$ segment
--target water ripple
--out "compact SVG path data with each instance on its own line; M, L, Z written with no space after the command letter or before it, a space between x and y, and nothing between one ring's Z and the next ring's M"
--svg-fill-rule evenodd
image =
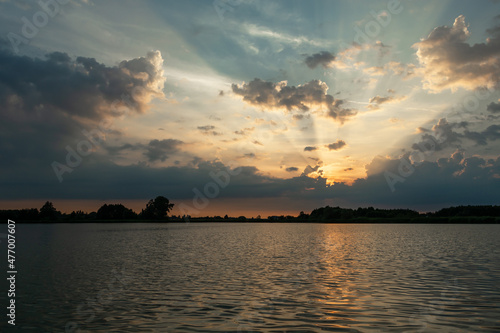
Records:
M330 332L500 332L500 226L378 225L269 224L125 224L108 225L63 225L21 226L19 234L24 236L19 241L24 270L18 283L24 287L19 296L22 328L27 331L67 331L67 327L98 332Z

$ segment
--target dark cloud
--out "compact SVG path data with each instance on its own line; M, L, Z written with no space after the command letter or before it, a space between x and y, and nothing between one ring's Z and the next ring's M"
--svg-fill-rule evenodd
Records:
M468 131L467 129L464 133L464 137L471 140L475 141L478 145L487 145L487 141L496 141L494 140L500 139L500 126L498 125L492 125L488 127L483 131L481 132Z
M247 153L243 155L243 158L248 158L252 159L256 158L256 155L253 153Z
M418 127L417 130L418 134L419 133L431 132L432 131L423 127Z
M497 87L500 79L500 36L498 26L487 31L493 36L487 39L485 43L470 45L467 41L471 36L464 16L460 15L455 20L452 27L442 26L435 28L428 37L413 46L417 49L417 56L421 65L419 69L424 81L424 88L438 92L445 89L456 89L461 87L471 90L481 87Z
M371 164L367 165L367 179L357 179L350 188L343 186L333 186L332 192L354 201L357 195L360 201L396 207L420 207L427 209L452 205L467 204L491 204L500 199L500 193L494 188L500 185L500 156L493 160L487 160L477 157L466 157L463 151L456 151L448 158L442 158L434 162L423 162L417 165L411 164L408 158L408 154L404 155L399 159L393 159L381 157L377 157ZM389 185L389 181L393 181L393 192ZM400 177L395 180L391 176ZM377 192L377 196L372 195Z
M309 165L306 167L301 175L301 177L306 177L310 174L319 170L320 166L319 164L314 167L313 167Z
M308 151L308 152L317 150L319 148L312 146L308 146L304 148L304 151Z
M0 101L8 101L4 107L9 109L16 108L23 113L32 113L36 110L61 113L67 116L98 120L108 116L114 116L121 106L141 113L146 110L152 98L163 96L163 87L165 79L163 75L163 60L159 51L149 52L147 56L123 61L118 66L112 67L99 63L93 58L78 57L74 60L64 53L58 52L49 54L43 59L15 55L5 49L0 49Z
M150 141L146 147L146 151L144 154L150 162L154 162L159 160L164 162L168 158L171 153L175 153L178 149L179 145L183 144L183 142L178 140L173 139L155 140Z
M412 149L424 152L433 151L439 151L447 147L452 146L455 144L460 144L463 137L464 139L464 134L456 131L456 129L463 129L467 128L468 124L467 122L453 123L449 123L445 118L441 118L436 125L433 126L430 130L423 128L419 128L419 132L424 132L420 141L412 145Z
M496 103L492 102L487 106L487 110L493 113L499 113L500 111L500 103Z
M159 140L155 139L150 141L146 144L139 143L135 144L127 143L117 146L110 145L105 142L102 143L103 148L112 156L116 156L121 154L127 151L142 151L144 156L146 156L149 162L164 161L169 158L169 156L179 151L179 148L184 142L174 139L167 139Z
M324 68L332 67L335 60L335 55L327 51L322 51L320 52L306 57L305 62L305 63L309 68L313 69L320 65Z
M204 161L198 158L192 165L154 168L141 163L134 165L122 166L98 159L97 155L88 156L89 163L65 176L65 181L54 186L55 178L51 170L30 166L11 174L2 172L0 176L3 186L0 199L26 199L26 188L18 184L37 184L30 187L31 199L62 198L85 199L147 199L161 193L175 201L197 199L198 203L203 202L199 197L199 193L204 193L207 184L217 184L213 177L220 177L219 181L225 181L224 175L230 173L228 186L219 189L217 198L253 198L276 197L295 199L310 207L318 207L322 199L328 198L346 207L371 206L425 210L446 206L464 204L496 204L500 199L500 156L489 160L476 157L467 157L464 152L457 151L448 158L442 158L435 162L423 162L410 168L411 172L406 171L401 176L401 165L409 165L408 154L398 159L378 157L367 166L367 178L355 180L351 186L340 182L329 185L321 173L320 166L307 166L300 176L287 179L276 178L263 174L256 167L246 166L235 169L217 161ZM390 188L386 175L387 171L401 178L393 184L394 192ZM314 172L320 175L315 178L307 177Z
M292 117L296 120L300 120L304 119L305 116L302 114L294 114Z
M205 135L209 135L216 136L222 135L222 133L215 131L215 129L216 127L212 125L207 125L203 126L200 126L196 127Z
M52 53L40 58L14 55L10 51L0 48L0 151L0 172L3 182L10 178L17 179L17 184L30 184L29 188L47 178L47 187L42 190L50 192L50 184L59 184L52 167L53 161L64 164L69 150L83 152L86 157L82 159L73 159L75 164L86 164L103 157L103 149L107 159L126 150L143 149L133 144L125 144L115 147L107 147L106 140L112 137L116 138L122 134L112 127L113 117L129 110L139 113L147 109L151 98L164 96L162 91L164 80L162 66L163 61L159 52L151 52L145 57L122 61L118 66L108 66L98 63L95 59L79 57L75 60L64 53L58 52ZM88 135L92 136L96 143L90 144Z
M250 127L252 128L245 128L234 132L235 134L240 135L246 135L254 131L255 129L255 127Z
M285 171L290 172L297 172L299 169L296 167L289 167L285 169L287 170Z
M212 183L217 184L215 178L225 181L223 175L229 172L230 182L228 186L220 189L219 198L244 198L249 197L260 198L265 196L276 197L285 196L289 193L299 193L304 192L306 188L320 188L326 185L324 181L303 177L290 181L264 175L254 166L243 166L236 169L217 161L204 161L198 158L189 166L151 167L144 163L122 166L100 159L95 155L90 155L87 164L65 175L63 183L58 183L52 170L39 168L33 172L25 174L17 172L11 175L1 174L0 179L5 186L0 194L1 199L26 199L26 189L18 184L38 184L30 189L30 195L32 199L60 198L85 199L148 199L160 192L171 199L192 199L196 194L192 189L197 189L203 194L206 184Z
M209 131L215 129L215 126L211 125L207 125L203 126L198 126L197 128L202 131Z
M337 141L331 144L326 145L326 147L330 150L339 150L345 146L346 146L346 142L342 140L337 140Z
M376 96L369 99L369 103L371 104L366 107L369 108L373 110L376 110L380 108L380 105L390 103L394 103L406 99L406 96L382 96L376 95Z
M444 118L442 118L430 130L423 128L419 128L419 132L424 133L422 136L420 141L412 145L412 147L415 151L428 152L440 151L448 147L454 147L461 146L463 138L473 141L478 145L487 145L489 141L495 141L500 139L500 125L492 125L481 131L472 131L468 129L470 124L468 122L450 123Z
M119 155L121 152L129 150L136 150L142 148L137 145L135 145L128 143L124 143L123 145L117 146L104 145L104 147L109 154L114 156L115 155Z
M243 96L243 100L249 104L271 109L283 109L287 111L298 110L305 112L309 111L312 106L318 108L327 107L326 116L330 117L342 123L358 113L357 111L343 107L345 101L340 99L336 99L331 95L327 94L328 86L323 82L319 80L313 80L303 85L295 86L288 86L286 81L275 83L256 78L251 82L240 85L232 84L233 93L237 95Z
M382 97L378 95L376 97L370 98L369 103L381 104L386 103L392 100L393 98L390 96Z

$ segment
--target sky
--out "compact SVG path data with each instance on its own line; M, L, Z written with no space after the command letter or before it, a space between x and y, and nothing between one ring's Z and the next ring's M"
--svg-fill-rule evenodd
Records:
M0 0L0 209L40 207L49 199L60 211L80 210L95 211L104 203L120 203L139 212L150 199L162 194L175 204L172 214L197 216L220 215L240 216L296 215L325 205L347 207L409 208L424 212L454 205L500 204L500 0L285 1L223 0L208 1L46 0Z

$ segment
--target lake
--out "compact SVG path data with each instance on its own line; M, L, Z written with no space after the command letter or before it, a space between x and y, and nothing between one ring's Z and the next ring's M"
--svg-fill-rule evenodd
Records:
M17 329L24 331L45 332L321 332L500 332L500 225L471 225L261 224L201 223L135 224L77 224L17 225Z

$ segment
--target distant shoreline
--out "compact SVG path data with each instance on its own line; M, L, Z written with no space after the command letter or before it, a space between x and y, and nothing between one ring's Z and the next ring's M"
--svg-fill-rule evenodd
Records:
M0 218L4 220L13 220L17 223L112 223L185 223L189 222L210 223L302 223L379 224L387 223L395 224L500 224L500 206L485 205L481 206L461 206L445 208L431 213L421 213L408 209L382 209L371 207L353 209L327 206L315 209L308 214L301 211L298 216L284 215L263 217L259 216L248 218L244 216L239 217L224 215L194 217L187 215L180 216L168 215L169 210L174 206L167 198L160 196L155 199L150 200L147 205L139 214L120 204L103 205L98 211L89 213L81 211L74 211L70 214L58 212L49 201L39 211L35 208L16 210L0 210Z
M244 221L236 219L220 219L192 218L188 221L180 219L160 220L110 220L54 221L24 221L22 220L14 222L21 224L112 224L153 224L194 223L233 223L244 224L255 223L278 224L290 223L297 224L299 223L304 224L500 224L500 217L419 217L417 218L404 219L398 218L376 218L344 219L325 221L319 220L305 221L283 220L253 219L248 219Z

